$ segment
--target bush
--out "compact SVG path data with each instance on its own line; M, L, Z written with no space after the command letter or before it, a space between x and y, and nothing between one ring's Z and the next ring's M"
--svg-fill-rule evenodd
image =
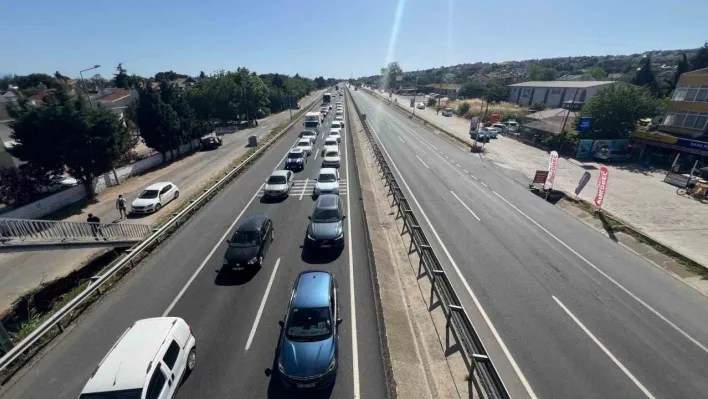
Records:
M546 147L559 152L559 153L568 152L574 152L577 145L578 139L577 133L573 132L564 132L557 134L549 134L541 139L541 144Z
M435 107L437 103L437 100L434 98L429 98L427 104L428 107Z
M533 104L532 104L530 108L535 111L542 111L546 109L547 108L545 104L542 102L537 102Z
M471 108L470 104L466 102L463 102L459 104L456 110L456 113L461 116L463 116L467 114L467 113Z

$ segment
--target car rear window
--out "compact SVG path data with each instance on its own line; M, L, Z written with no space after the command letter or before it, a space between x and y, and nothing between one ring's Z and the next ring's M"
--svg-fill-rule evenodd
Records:
M105 392L82 394L80 395L79 399L140 399L142 395L142 389L131 389L129 390L125 390Z

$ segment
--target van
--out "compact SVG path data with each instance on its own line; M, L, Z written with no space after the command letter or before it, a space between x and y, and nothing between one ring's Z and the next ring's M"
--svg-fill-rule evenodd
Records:
M126 330L101 361L82 390L79 399L108 398L172 398L183 380L196 366L196 340L189 325L183 319L176 317L158 317L139 320Z

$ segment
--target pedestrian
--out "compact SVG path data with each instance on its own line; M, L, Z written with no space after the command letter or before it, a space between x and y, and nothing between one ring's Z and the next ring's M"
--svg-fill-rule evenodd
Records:
M100 227L101 222L100 218L90 213L88 216L87 221L89 223L91 223L90 227L95 240L99 241L98 235L99 235L106 240L106 238L103 233Z
M123 219L127 217L126 206L126 201L122 195L121 193L117 198L116 203L116 207L119 211L120 215L120 219Z

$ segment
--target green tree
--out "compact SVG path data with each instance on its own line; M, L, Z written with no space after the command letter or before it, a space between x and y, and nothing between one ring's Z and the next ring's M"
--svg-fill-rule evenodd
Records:
M13 167L9 168L0 168L0 201L4 204L16 207L29 203L36 199L40 194L40 187L46 183L46 179L39 180L27 169L31 168L23 167L18 168Z
M322 89L322 88L326 87L326 83L325 79L321 76L318 77L314 79L314 80L318 89Z
M657 95L658 91L658 85L654 74L651 68L651 56L646 56L643 61L642 65L637 72L634 79L632 83L638 86L645 87L649 89L652 94Z
M236 83L242 87L243 95L243 100L240 105L240 111L249 121L257 119L259 114L267 105L269 100L267 87L259 77L255 73L251 73L247 68L239 67L235 74Z
M696 70L706 68L708 68L708 41L706 41L704 45L698 49L694 55L691 60L691 70Z
M526 81L550 81L555 78L555 74L553 70L549 68L542 66L538 64L533 64L530 68L526 75Z
M175 111L170 105L164 101L160 92L148 85L146 87L138 89L138 98L134 111L136 123L140 130L140 135L144 139L146 146L159 152L163 155L163 160L167 161L167 153L175 150L183 141L179 115Z
M54 77L58 80L65 83L69 80L71 79L67 76L62 75L59 71L56 71Z
M484 96L485 101L495 102L506 101L508 100L508 86L501 81L497 80L490 80L487 84Z
M671 87L672 91L676 86L680 77L683 73L688 72L690 67L685 53L683 53L681 59L677 65L677 69L674 75Z
M462 84L458 93L459 97L470 98L474 98L481 97L484 91L484 88L476 82L469 82Z
M653 117L659 114L662 109L661 103L645 88L623 83L617 83L598 91L585 105L580 112L580 117L593 117L593 132L589 133L593 138L603 139L622 138L628 138L634 132L636 122L643 118Z
M391 88L396 86L396 76L402 75L403 71L401 67L398 62L391 62L385 67L381 68L381 79L380 83L381 87L386 88Z
M535 102L537 103L533 103L530 108L531 109L535 111L542 111L546 109L547 108L545 104L546 103L540 102Z
M456 113L461 116L463 116L469 111L471 107L469 103L467 102L461 102L458 106L456 110Z
M585 73L586 73L593 77L594 79L599 81L604 79L607 75L604 69L598 66L590 66L592 67L585 68Z
M224 126L231 122L239 119L239 110L240 104L243 99L243 90L236 80L234 72L219 71L200 80L196 87L190 89L187 93L187 98L197 117L201 120L208 121L211 125Z
M110 170L118 159L135 145L135 140L128 132L125 126L112 111L101 106L90 108L82 96L72 96L63 90L58 90L47 95L41 105L35 106L23 100L8 107L10 115L14 120L9 124L14 131L12 137L17 144L9 151L12 155L28 163L45 174L61 174L66 168L70 175L81 181L85 185L89 198L94 197L93 182L96 177Z
M114 84L116 88L126 89L130 88L130 77L127 73L127 70L123 67L122 63L119 63L116 68L117 73L114 76Z

